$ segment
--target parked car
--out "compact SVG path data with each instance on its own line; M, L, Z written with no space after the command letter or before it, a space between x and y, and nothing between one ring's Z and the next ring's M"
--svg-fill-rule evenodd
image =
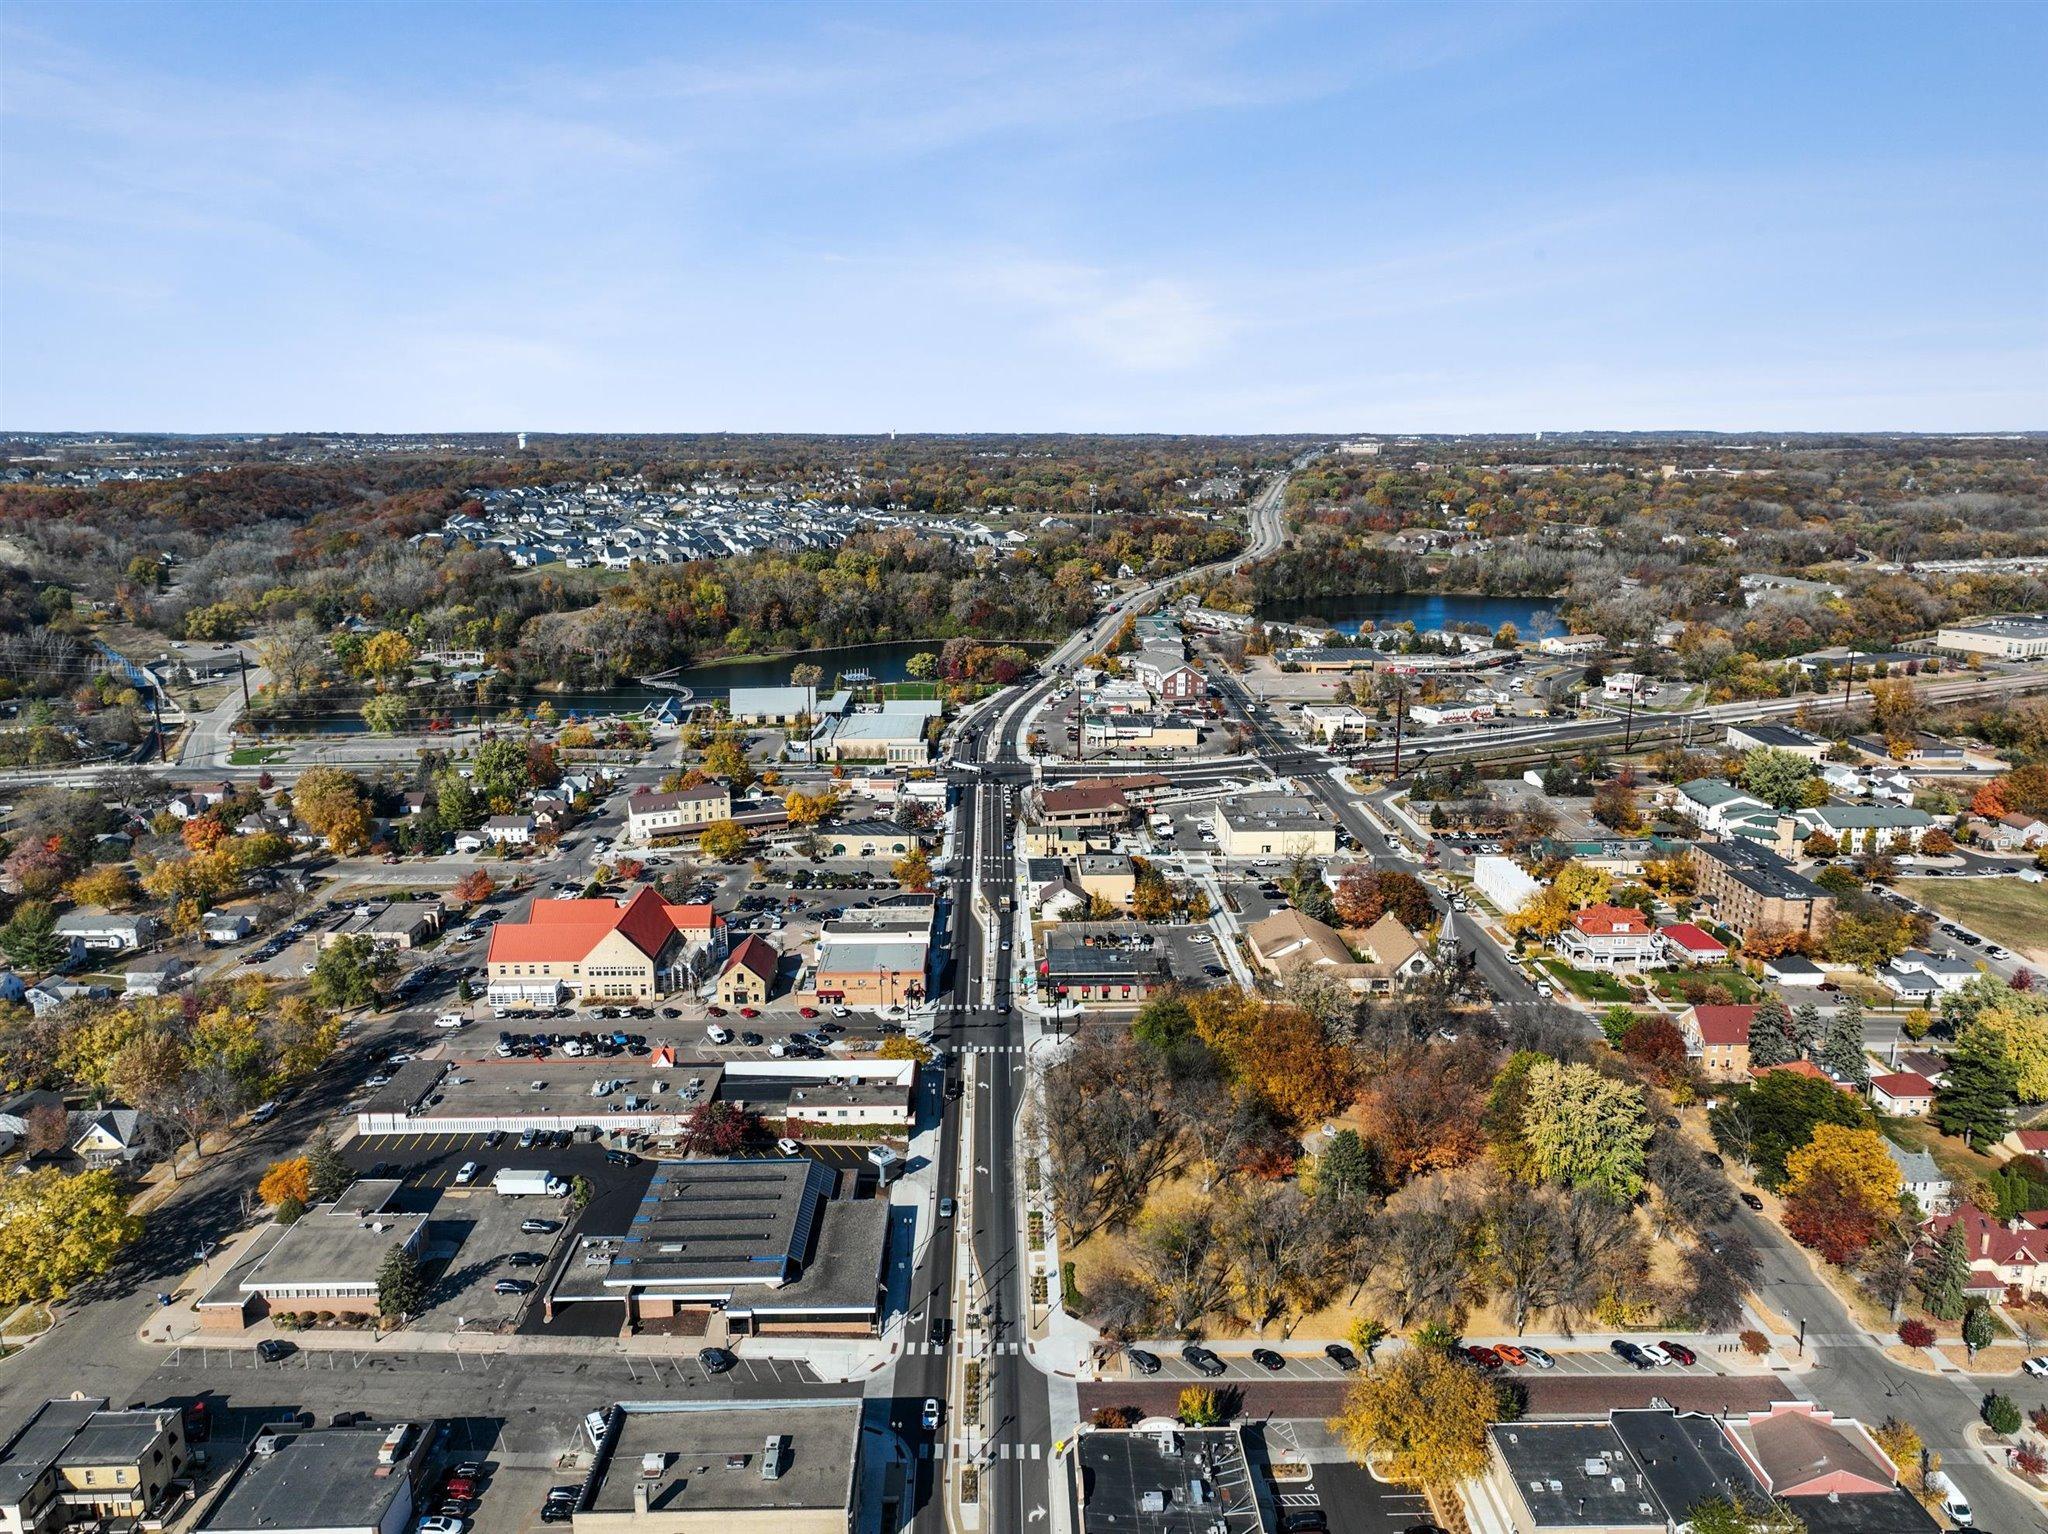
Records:
M1547 1370L1555 1367L1555 1359L1542 1348L1532 1345L1522 1344L1519 1348L1529 1363L1538 1368Z
M1657 1346L1676 1363L1681 1366L1691 1366L1697 1363L1697 1354L1690 1347L1668 1340L1660 1340Z
M1252 1361L1270 1372L1279 1372L1285 1369L1286 1363L1284 1357L1273 1350L1264 1348L1255 1348L1251 1354Z
M296 1344L280 1339L266 1339L257 1343L256 1352L260 1360L268 1362L273 1361L280 1361L296 1352Z
M1125 1355L1131 1366L1136 1372L1147 1376L1157 1374L1161 1367L1161 1360L1154 1354L1141 1348L1125 1347Z
M1327 1514L1321 1507L1289 1509L1283 1514L1280 1525L1280 1534L1326 1534L1330 1527Z
M1745 1206L1755 1212L1762 1212L1764 1208L1763 1201L1757 1195L1745 1191L1740 1193L1740 1199Z
M468 1524L467 1519L461 1517L433 1515L421 1518L416 1526L416 1534L465 1534Z
M1217 1377L1227 1372L1225 1364L1216 1354L1198 1344L1188 1343L1182 1350L1183 1361L1206 1377Z
M459 1187L468 1187L474 1182L481 1169L479 1163L473 1160L464 1162L458 1170L455 1176L455 1185Z
M1657 1342L1639 1344L1640 1351L1655 1366L1668 1366L1675 1363L1676 1359Z
M719 1375L729 1371L735 1367L738 1361L736 1355L722 1347L708 1346L699 1350L697 1357L699 1363L710 1375Z
M1521 1348L1511 1344L1500 1344L1493 1349L1506 1364L1517 1367L1525 1366L1529 1360Z
M1501 1368L1504 1361L1501 1355L1492 1347L1481 1345L1473 1345L1465 1347L1464 1352L1469 1361L1481 1368L1489 1371Z
M531 1280L505 1278L497 1281L493 1286L494 1292L500 1295L521 1295L531 1292L535 1286Z
M2022 1365L2023 1370L2030 1376L2039 1377L2048 1377L2048 1356L2036 1356L2025 1360Z
M507 1260L508 1264L515 1267L531 1267L543 1265L547 1260L544 1254L530 1251L516 1251L508 1255Z
M551 1234L559 1228L559 1221L542 1218L528 1218L521 1221L520 1230L522 1234Z
M1352 1349L1341 1343L1329 1343L1324 1350L1326 1355L1339 1369L1347 1372L1354 1371L1359 1368L1359 1361Z
M1645 1370L1655 1367L1654 1361L1637 1345L1625 1339L1616 1339L1610 1343L1610 1351L1639 1370Z
M794 1157L802 1154L802 1148L799 1142L793 1138L787 1137L777 1139L776 1146L778 1153L786 1157Z

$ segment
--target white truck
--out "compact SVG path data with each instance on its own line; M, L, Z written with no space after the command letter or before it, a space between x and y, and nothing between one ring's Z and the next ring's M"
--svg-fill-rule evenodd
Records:
M494 1173L493 1188L501 1196L519 1196L542 1195L560 1197L569 1193L569 1185L554 1174L545 1170L501 1168Z

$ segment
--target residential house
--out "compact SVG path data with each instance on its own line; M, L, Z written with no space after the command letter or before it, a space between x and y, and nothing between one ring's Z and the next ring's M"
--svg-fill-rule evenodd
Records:
M1799 955L1792 954L1765 960L1763 966L1765 978L1777 987L1818 987L1826 982L1826 972L1811 960Z
M664 793L636 792L627 799L628 818L626 836L629 841L643 844L663 835L681 832L732 817L731 792L725 784L713 781Z
M1712 1080L1738 1082L1749 1078L1750 1030L1757 1008L1754 1004L1734 1005L1693 1005L1680 1014L1678 1025L1685 1038L1688 1056L1698 1061L1703 1073Z
M2027 1156L2036 1158L2048 1163L2048 1129L2016 1128L2008 1133L1998 1144L1998 1148L2012 1157Z
M1793 819L1806 835L1821 831L1831 836L1842 851L1917 849L1924 834L1934 826L1933 817L1923 810L1897 805L1841 805L1833 803L1794 811Z
M2019 813L2010 813L1998 817L1987 824L1981 833L1984 841L1994 849L2007 852L2033 850L2048 844L2048 822L2038 817Z
M253 925L248 913L216 907L202 918L201 929L203 938L210 945L221 946L241 941L249 935Z
M1905 1148L1887 1140L1884 1149L1901 1171L1902 1191L1912 1196L1924 1214L1946 1211L1953 1196L1953 1183L1930 1154L1923 1150Z
M1880 1112L1901 1117L1923 1117L1931 1112L1936 1088L1933 1083L1914 1072L1897 1072L1872 1076L1869 1085L1872 1104Z
M1945 1235L1951 1226L1960 1226L1964 1233L1964 1248L1970 1272L1965 1282L1966 1293L2001 1303L2008 1287L2030 1296L2048 1294L2048 1210L2026 1211L2004 1222L1966 1200L1949 1212L1936 1215L1923 1225L1924 1251Z
M494 1007L555 1006L566 996L611 1000L647 1001L688 985L703 964L698 955L722 956L726 923L709 905L669 905L650 887L643 886L630 900L535 900L525 923L499 922L493 929L487 960L489 1000Z
M1658 929L1658 938L1670 963L1683 966L1698 966L1718 964L1727 958L1727 948L1698 925L1690 923L1673 923Z
M1792 870L1788 862L1769 850L1738 837L1720 841L1695 843L1688 856L1695 875L1696 893L1711 906L1719 923L1745 938L1760 932L1787 932L1816 942L1824 937L1834 918L1835 901L1824 889Z
M1675 793L1675 809L1714 835L1748 834L1768 840L1774 835L1778 812L1766 802L1719 779L1701 778L1679 784Z
M94 1001L107 999L112 992L104 985L74 981L55 977L48 977L26 988L23 997L35 1017L40 1018L73 1001L86 1000Z
M511 814L489 817L482 826L483 835L489 843L502 847L517 847L530 845L534 839L536 824L532 815Z
M123 975L125 993L130 996L159 997L192 981L198 975L195 966L188 960L174 956L167 956L156 960L140 962L130 967Z
M146 914L124 914L84 909L66 912L55 920L55 932L58 937L72 940L84 951L90 953L114 953L135 951L156 940L161 929L156 919Z
M719 973L716 985L716 999L720 1004L731 1007L764 1005L772 995L780 962L780 954L760 936L749 935L731 949Z
M1564 957L1581 968L1634 971L1667 966L1666 948L1641 910L1613 905L1596 905L1574 912L1556 937L1555 946Z
M1901 999L1919 1003L1959 991L1980 973L1976 965L1948 953L1938 954L1921 950L1907 950L1875 973L1875 978Z
M70 1152L90 1167L99 1168L112 1167L133 1162L143 1150L143 1129L141 1114L132 1108L114 1107L80 1110L69 1116Z

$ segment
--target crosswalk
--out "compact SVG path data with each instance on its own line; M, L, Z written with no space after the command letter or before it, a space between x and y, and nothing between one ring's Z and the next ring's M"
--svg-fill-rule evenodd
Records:
M998 1444L984 1446L980 1456L985 1459L1041 1461L1044 1457L1045 1446L1035 1442L1029 1444L1003 1442ZM971 1457L962 1440L954 1440L941 1444L924 1443L919 1446L919 1459L924 1460L945 1460Z
M975 1348L965 1341L955 1341L948 1344L925 1341L905 1343L904 1356L968 1356L980 1352L996 1355L1020 1355L1024 1350L1024 1344L1017 1341L999 1341L992 1343L984 1350Z
M1020 1044L993 1044L968 1043L958 1046L958 1052L972 1054L1022 1054L1027 1052L1027 1046Z

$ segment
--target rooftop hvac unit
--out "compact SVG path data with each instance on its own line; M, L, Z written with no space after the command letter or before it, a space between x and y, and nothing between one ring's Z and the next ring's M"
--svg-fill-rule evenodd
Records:
M666 1466L666 1453L659 1451L655 1451L642 1454L640 1474L643 1478L658 1478L664 1473Z
M784 1435L771 1434L766 1437L764 1444L761 1471L762 1479L769 1481L778 1480L782 1473L782 1456L787 1440Z
M258 1436L251 1444L251 1453L259 1457L266 1457L275 1453L277 1448L277 1441L275 1437L266 1433Z

